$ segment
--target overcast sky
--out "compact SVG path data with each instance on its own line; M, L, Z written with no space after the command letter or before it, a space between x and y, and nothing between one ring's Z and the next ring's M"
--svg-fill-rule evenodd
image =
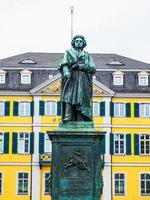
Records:
M70 47L70 6L74 5L74 35L79 34L84 35L87 41L87 45L86 50L92 53L114 53L142 61L150 63L150 0L0 0L0 59L14 55L27 52L63 52Z

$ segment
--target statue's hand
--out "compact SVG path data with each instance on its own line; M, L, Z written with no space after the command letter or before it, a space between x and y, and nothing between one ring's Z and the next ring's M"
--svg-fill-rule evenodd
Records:
M64 78L70 78L71 76L72 75L68 72L65 72L64 74Z

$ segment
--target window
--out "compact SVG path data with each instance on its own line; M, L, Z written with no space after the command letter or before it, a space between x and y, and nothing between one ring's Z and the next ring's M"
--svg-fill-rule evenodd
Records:
M123 76L121 75L118 75L114 76L114 85L123 85Z
M147 86L148 84L148 79L149 73L146 72L146 71L142 71L138 73L138 82L140 86Z
M31 75L29 74L22 74L21 77L21 83L24 84L30 84L31 82Z
M5 74L0 74L0 84L4 84L5 82Z
M122 71L118 70L117 69L114 73L113 71L113 84L116 85L123 85L123 77L124 73Z
M141 195L146 196L150 196L150 173L144 173L140 175L140 183L141 191Z
M120 155L124 155L126 152L125 153L126 149L126 137L125 136L127 135L121 134L114 134L114 154Z
M150 104L146 103L140 103L139 106L139 113L140 117L150 117Z
M30 134L28 133L19 133L18 136L18 153L23 154L28 154L30 151Z
M18 173L18 178L17 176L18 183L17 194L22 195L27 195L29 191L28 187L29 189L29 174L27 173Z
M143 86L147 86L148 84L148 76L139 76L139 85Z
M115 189L115 191L114 191L116 196L124 196L125 194L125 174L123 173L116 173L114 176L115 181L114 185Z
M4 151L4 134L2 133L0 133L0 153L3 153Z
M45 114L46 116L55 115L57 114L57 103L54 101L46 101L45 104Z
M45 185L44 189L44 193L45 195L49 195L50 193L49 188L50 190L49 185L50 173L45 173L44 176L44 187Z
M18 63L22 64L36 64L36 63L33 59L27 58L29 59L24 59Z
M47 153L51 153L52 151L52 145L50 140L48 136L48 134L44 134L45 139L44 146L44 152Z
M20 72L21 74L21 84L30 84L31 82L31 76L32 72L27 69L25 69Z
M4 102L0 101L0 116L4 116L4 108L5 110L4 106Z
M118 60L111 59L109 63L107 64L109 65L113 65L114 66L115 65L120 66L125 65L123 63Z
M3 185L3 176L1 172L0 173L0 195L2 195Z
M19 116L30 116L30 102L19 102Z
M140 154L143 155L150 155L150 135L146 134L142 134L144 135L140 135Z
M114 117L125 117L125 113L126 115L125 110L125 103L114 103Z
M93 116L99 116L100 114L100 103L98 102L93 102Z

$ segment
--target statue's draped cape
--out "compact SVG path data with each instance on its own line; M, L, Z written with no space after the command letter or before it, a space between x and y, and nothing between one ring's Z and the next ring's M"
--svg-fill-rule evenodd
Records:
M87 117L92 118L92 74L94 74L96 70L95 71L95 66L93 61L89 53L84 51L77 51L73 48L65 52L60 64L59 69L59 70L62 75L62 81L61 100L62 102L69 103L72 105L76 105L83 115ZM70 78L64 78L62 73L63 69L62 69L64 66L68 68L66 69L70 72L71 76ZM82 68L84 69L79 69L79 68L75 66L78 64L84 67Z

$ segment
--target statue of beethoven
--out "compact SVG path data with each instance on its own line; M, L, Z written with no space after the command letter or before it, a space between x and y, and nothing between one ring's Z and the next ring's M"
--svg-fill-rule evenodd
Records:
M93 61L89 53L83 50L86 45L86 41L85 39L82 35L78 35L73 38L71 43L72 47L71 49L65 52L60 64L59 70L62 76L61 102L62 104L62 118L63 122L76 121L92 121L92 75L95 73L96 69Z

